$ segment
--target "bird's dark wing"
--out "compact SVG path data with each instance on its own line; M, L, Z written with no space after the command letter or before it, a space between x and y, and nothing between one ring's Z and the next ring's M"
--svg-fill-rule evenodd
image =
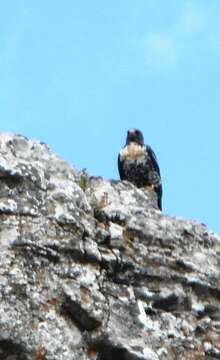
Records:
M156 190L156 191L158 198L158 207L162 212L162 195L163 191L161 183Z
M122 164L122 162L120 158L120 154L119 152L118 159L118 168L121 181L122 180L124 180L124 174Z
M160 170L157 160L156 156L154 152L150 146L148 145L146 145L146 150L151 159L153 166L157 173L160 175Z
M146 145L146 151L147 151L149 156L152 162L153 166L153 167L158 174L160 178L160 182L158 186L154 188L157 194L158 198L158 207L162 212L162 195L163 191L162 186L160 172L160 170L155 153L154 152L150 146Z

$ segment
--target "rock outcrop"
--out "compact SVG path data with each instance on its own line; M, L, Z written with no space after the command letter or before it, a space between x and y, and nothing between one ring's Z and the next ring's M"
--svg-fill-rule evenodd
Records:
M169 217L157 210L155 193L141 190L126 182L110 181L88 176L85 172L78 172L51 152L45 144L27 140L23 136L1 135L0 140L0 346L0 360L85 360L89 359L110 360L220 359L220 239L208 231L204 225L191 221Z

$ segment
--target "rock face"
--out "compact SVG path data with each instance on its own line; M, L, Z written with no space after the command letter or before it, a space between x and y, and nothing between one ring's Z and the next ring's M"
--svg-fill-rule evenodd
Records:
M1 135L0 140L0 296L0 360L111 360L220 359L220 239L199 223L168 217L157 210L154 192L145 192L126 182L106 181L100 178L89 177L85 172L78 172L48 150L47 145L29 140L21 136Z

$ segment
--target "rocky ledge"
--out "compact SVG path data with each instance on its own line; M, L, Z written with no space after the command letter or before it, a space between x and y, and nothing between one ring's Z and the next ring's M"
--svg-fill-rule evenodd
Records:
M85 172L78 172L50 151L46 145L23 137L4 134L0 136L0 245L0 359L5 360L113 360L220 359L220 239L208 231L204 225L191 221L166 216L157 209L154 193L143 191L126 182L110 181L88 176Z

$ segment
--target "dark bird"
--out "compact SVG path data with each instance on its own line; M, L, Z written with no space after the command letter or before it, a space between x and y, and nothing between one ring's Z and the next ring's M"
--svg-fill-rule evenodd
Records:
M127 137L125 146L120 152L118 158L118 164L119 172L121 180L126 180L134 184L139 188L143 187L154 190L156 192L158 200L158 208L162 211L162 186L159 166L157 160L156 156L150 146L144 144L144 139L143 135L140 130L134 129L130 129L127 133Z

